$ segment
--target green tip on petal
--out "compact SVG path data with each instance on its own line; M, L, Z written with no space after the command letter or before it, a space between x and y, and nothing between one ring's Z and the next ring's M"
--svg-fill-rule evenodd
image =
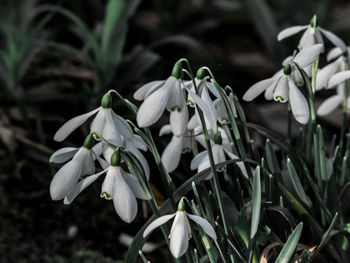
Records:
M217 132L215 135L215 141L214 139L215 143L216 144L221 145L222 143L222 138L221 133L222 132L218 131Z
M101 104L102 108L110 108L112 103L112 98L110 94L108 93L106 93L103 97L101 101Z
M118 147L117 151L116 149L111 156L111 158L110 162L111 166L120 166L121 161L121 157L120 150Z
M187 104L191 107L194 108L195 107L195 103L191 100L187 100Z
M87 136L84 142L83 147L88 148L86 149L91 149L93 146L95 141L93 135L94 134L91 134Z
M110 194L106 192L102 192L100 197L103 198L108 199L112 196Z
M283 72L285 75L290 75L291 73L291 66L292 65L288 64L284 67Z
M206 74L206 70L204 68L200 68L197 72L196 77L199 81L200 80L204 79L204 78Z
M184 198L183 196L179 202L178 207L178 211L182 212L185 211L185 205Z
M317 21L317 15L315 14L310 21L310 26L314 28L316 28L318 26Z
M179 62L176 62L173 68L172 72L172 76L177 79L180 79L182 74L182 66L181 62L177 61Z
M284 102L286 100L281 96L275 96L274 99L276 101Z

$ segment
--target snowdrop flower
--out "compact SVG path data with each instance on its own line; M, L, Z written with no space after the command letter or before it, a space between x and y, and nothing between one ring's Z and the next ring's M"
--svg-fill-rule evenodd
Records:
M100 135L102 135L106 124L106 120L111 116L113 111L111 108L112 100L111 95L107 93L103 97L101 101L101 106L94 110L84 114L75 117L70 120L63 125L56 133L53 140L60 142L66 138L75 130L80 126L92 116L96 114L96 115L91 125L90 129L91 133L95 132Z
M64 202L65 204L69 204L85 189L102 175L106 173L106 176L102 184L101 197L109 200L113 200L115 210L122 220L128 223L132 222L136 216L138 208L136 198L145 200L147 199L146 195L137 179L134 175L127 173L120 167L121 161L119 149L117 150L111 155L110 165L108 168L100 172L89 176L81 180L76 184L71 192L65 197Z
M188 241L191 236L191 227L188 218L197 223L208 236L215 240L218 238L213 228L207 220L199 216L190 214L186 212L184 208L185 206L183 198L182 198L179 203L177 212L173 214L161 216L151 223L145 230L143 234L144 238L150 234L154 229L164 224L174 217L174 220L170 232L169 236L170 240L170 250L172 254L175 258L179 258L186 253L188 246Z
M299 43L299 48L301 49L312 46L318 43L323 43L322 35L324 35L330 42L344 51L347 49L343 41L337 36L333 33L329 31L324 29L317 25L317 19L315 15L311 20L309 25L300 26L300 25L287 28L283 30L278 34L277 39L280 41L298 33L304 31Z
M174 66L172 74L167 80L161 81L153 81L143 86L137 90L134 94L134 98L137 100L143 101L138 111L137 118L137 122L139 127L148 127L157 122L164 112L165 108L170 112L174 112L176 111L181 112L186 105L186 101L184 95L183 88L183 84L181 79L182 69L181 62L177 62Z
M214 102L215 107L217 114L218 121L222 124L230 122L229 121L229 119L228 114L226 110L225 105L222 99L221 98L217 98ZM236 107L233 100L233 94L231 93L227 96L229 104L235 118L237 117L237 112Z
M230 144L228 139L225 135L221 137L221 130L224 135L224 132L221 128L220 130L215 136L215 141L210 141L215 165L227 161L225 154L227 155L229 159L234 160L240 159L230 151ZM210 167L210 163L208 151L206 150L199 153L192 159L190 167L192 171L193 170L197 169L198 173ZM248 178L247 172L243 162L236 162L237 165L245 177ZM196 137L202 146L206 147L206 143L205 143L203 134ZM204 179L210 180L213 176L212 172ZM226 167L223 167L217 170L222 172Z
M173 172L178 166L179 165L182 153L189 151L190 147L190 143L188 131L187 130L180 136L176 136L174 133L171 140L164 150L161 157L162 162L167 172ZM159 137L160 136L171 133L172 131L170 125L164 125L161 129L159 133Z
M208 131L214 134L216 133L218 129L217 122L218 117L217 116L217 112L214 103L210 97L207 86L203 86L201 96L199 96L195 93L190 90L187 90L194 102L200 109L203 112L204 118ZM191 119L188 124L188 129L191 130L200 125L200 120L199 115L197 109L194 116Z
M326 99L320 106L317 111L318 116L323 116L327 115L337 108L337 107L343 103L345 94L344 93L344 86L340 85L341 84L345 81L349 79L350 79L350 70L345 70L347 71L342 71L337 73L331 77L328 83L328 87L326 88L332 88L337 87L337 94ZM347 111L350 111L350 99L348 96L347 101Z
M93 156L91 149L94 143L93 135L89 135L85 140L83 147L82 147L77 150L69 147L61 149L52 156L50 160L53 162L58 162L58 163L66 161L73 157L71 161L67 162L65 165L60 168L53 178L50 185L50 195L53 200L61 200L71 192L82 175L91 174L95 172L95 168Z
M346 55L340 48L336 47L332 49L331 49L327 56L327 61L329 61L334 60L326 66L319 70L318 71L316 77L316 90L320 90L323 88L327 88L329 79L336 73L347 69L346 65L346 60L350 60L349 59L348 55L350 50L348 47Z
M302 49L294 58L284 69L278 72L271 78L263 80L250 87L243 97L244 101L251 101L254 99L266 90L265 94L265 98L269 100L273 98L276 101L283 103L287 102L289 100L294 117L299 123L304 124L308 122L310 113L307 101L296 85L291 75L293 71L297 70L294 63L298 64L299 67L303 68L313 63L323 50L323 44L318 44Z

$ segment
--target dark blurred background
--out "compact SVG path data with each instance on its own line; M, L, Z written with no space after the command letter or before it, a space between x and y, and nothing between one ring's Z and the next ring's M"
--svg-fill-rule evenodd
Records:
M174 62L183 57L188 58L195 70L204 65L210 67L220 84L229 85L240 98L248 87L261 79L269 77L280 68L281 61L292 52L299 39L299 35L277 44L276 36L280 30L291 25L308 24L313 14L317 14L320 25L339 35L348 43L350 28L350 5L349 1L259 0L131 0L111 5L114 1L76 0L49 1L9 0L0 2L0 262L122 262L129 241L120 234L134 235L143 224L150 212L139 202L139 217L131 224L123 223L115 213L112 203L99 198L100 180L85 191L69 206L51 200L48 191L51 178L59 167L48 163L50 155L57 149L67 146L80 146L88 132L88 123L60 144L53 141L54 132L68 119L97 107L102 96L109 89L116 89L125 97L136 103L132 98L133 92L142 84L152 80L168 78ZM260 123L281 133L285 133L285 105L265 102L262 97L249 104L243 103L249 121ZM340 114L336 113L322 120L330 135L339 128ZM153 262L165 262L163 255L167 253L165 248L146 255ZM188 175L188 164L183 164L174 176L177 183L183 181ZM116 112L124 117L131 116L116 99L113 106ZM154 134L158 134L159 127L166 122L165 118L153 127ZM156 141L161 151L170 138ZM162 190L153 179L154 189L159 188L159 203L162 198ZM161 242L160 236L150 238L153 243ZM321 92L317 99L321 99L329 92ZM157 179L157 169L154 167L152 176ZM146 154L151 164L152 157Z

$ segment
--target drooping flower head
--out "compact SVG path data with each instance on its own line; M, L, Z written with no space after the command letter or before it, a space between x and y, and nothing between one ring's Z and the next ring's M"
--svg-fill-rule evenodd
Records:
M191 227L188 218L197 223L208 236L215 240L217 239L215 231L207 220L199 216L190 214L185 211L184 199L182 198L179 203L177 212L173 214L161 216L151 223L145 230L143 234L144 238L150 234L154 229L164 224L174 217L174 220L170 232L169 236L170 240L170 250L172 254L175 258L179 258L187 251L189 240L191 237Z

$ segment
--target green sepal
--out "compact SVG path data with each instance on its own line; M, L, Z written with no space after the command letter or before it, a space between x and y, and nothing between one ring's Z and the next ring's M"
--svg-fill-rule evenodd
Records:
M218 131L217 132L215 135L215 139L214 140L215 144L222 145L222 138L221 133L222 132Z
M182 74L182 66L181 62L177 61L179 62L176 62L173 68L172 72L172 76L177 79L180 79Z
M118 147L113 153L111 156L110 162L111 166L120 166L121 161L121 157L120 150Z
M206 74L206 70L204 68L200 68L197 72L196 74L196 78L199 80L205 79L204 78Z
M179 202L178 207L178 211L182 212L185 211L185 206L184 197L182 197Z
M317 15L315 14L310 21L310 26L314 28L316 28L318 26L317 21Z
M83 147L88 148L86 149L91 149L94 145L95 140L94 139L93 134L89 134L86 138L84 142Z
M101 100L101 104L102 108L111 108L112 102L112 98L110 94L108 93L106 93Z
M283 72L285 75L290 75L291 73L291 66L292 65L288 64L284 67Z

